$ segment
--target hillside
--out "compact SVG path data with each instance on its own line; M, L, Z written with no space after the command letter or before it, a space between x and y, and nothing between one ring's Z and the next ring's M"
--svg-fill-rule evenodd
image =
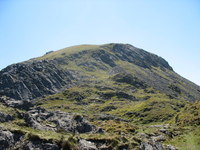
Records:
M101 150L163 150L173 150L177 149L184 150L195 150L200 149L200 116L200 109L199 105L200 93L200 87L177 74L166 60L156 55L128 44L122 44L113 43L102 45L83 45L75 46L48 53L43 56L19 63L8 66L0 71L0 139L0 149L37 149L41 150L45 149L54 150L60 149Z

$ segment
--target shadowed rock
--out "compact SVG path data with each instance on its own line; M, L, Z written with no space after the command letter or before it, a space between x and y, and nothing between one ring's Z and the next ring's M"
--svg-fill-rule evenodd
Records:
M1 112L0 113L0 122L8 122L14 120L14 117L8 114Z

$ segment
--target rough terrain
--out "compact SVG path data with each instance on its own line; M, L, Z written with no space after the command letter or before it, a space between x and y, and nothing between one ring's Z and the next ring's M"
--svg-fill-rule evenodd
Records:
M58 150L62 149L83 150L167 150L196 150L200 149L200 91L200 87L177 74L166 60L156 55L128 44L116 44L112 43L103 45L83 45L66 48L58 51L48 53L43 56L19 63L10 65L0 71L0 149L19 149Z

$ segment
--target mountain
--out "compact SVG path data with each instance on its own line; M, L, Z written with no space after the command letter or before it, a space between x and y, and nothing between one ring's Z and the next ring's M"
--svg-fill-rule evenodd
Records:
M193 150L200 149L200 127L200 109L199 105L200 95L200 87L177 74L166 60L156 55L128 44L111 43L102 45L83 45L75 46L55 51L48 52L43 56L19 63L8 66L0 71L0 149L37 149L41 150L45 149L54 150L60 149L103 150L111 149L122 150L136 149L147 150L162 150L189 149Z
M71 47L54 52L49 53L41 57L24 62L12 65L7 67L0 72L0 94L16 99L32 99L56 93L62 89L73 86L74 84L78 85L89 82L98 82L113 81L114 78L121 78L120 81L127 78L134 78L126 80L134 80L136 77L139 82L144 82L147 87L151 87L164 93L173 98L183 98L189 101L194 101L200 98L200 87L176 74L171 67L163 58L127 44L107 44L103 45L84 45Z

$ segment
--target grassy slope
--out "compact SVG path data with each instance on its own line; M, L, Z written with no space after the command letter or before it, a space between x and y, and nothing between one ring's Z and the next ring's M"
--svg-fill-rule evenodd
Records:
M149 125L156 124L170 124L170 130L174 133L178 132L180 133L172 138L168 138L165 142L167 144L171 144L177 147L182 150L186 150L189 146L192 150L199 149L200 130L199 126L193 126L186 124L180 126L175 124L176 115L183 116L181 117L185 119L189 119L187 110L191 111L194 109L187 109L191 104L183 100L170 99L165 95L155 90L153 94L148 92L153 90L151 89L145 90L141 89L134 92L131 94L142 101L132 101L114 96L109 99L105 100L101 99L99 95L101 93L109 93L113 90L108 89L106 90L100 90L94 87L80 87L74 87L62 93L56 94L45 98L37 102L40 106L50 110L59 110L69 112L75 112L79 113L83 115L90 120L91 123L99 127L100 127L106 131L106 135L91 134L93 135L80 135L88 138L89 139L100 139L103 137L109 138L118 137L118 143L122 137L121 136L122 132L126 137L127 143L135 143L137 146L137 142L133 138L139 139L138 138L139 133L157 133L158 129L149 128ZM110 114L119 117L119 118L131 121L132 122L126 123L128 122L110 120L106 121L96 120L100 114ZM148 96L151 97L147 100L143 101L142 99ZM107 109L107 111L103 111L110 107L115 109ZM129 85L122 85L124 88ZM132 93L126 90L126 93ZM79 99L80 94L83 97ZM200 110L198 107L198 111Z
M68 55L80 52L84 50L99 50L97 49L101 46L97 45L78 45L80 46L75 46L69 47L53 52L48 54L41 57L36 58L39 60L53 59L56 58L61 58L67 55Z

